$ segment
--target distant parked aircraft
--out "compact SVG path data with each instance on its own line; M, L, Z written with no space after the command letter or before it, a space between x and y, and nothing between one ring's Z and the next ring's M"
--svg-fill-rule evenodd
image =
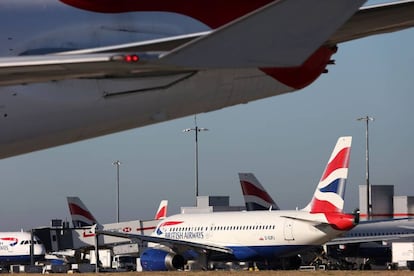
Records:
M154 247L144 250L141 256L141 265L144 270L166 270L181 269L187 260L194 259L198 261L202 267L207 268L208 261L219 260L237 260L242 261L267 259L270 263L276 258L292 255L299 251L322 244L336 237L353 228L358 218L353 215L342 213L344 202L345 185L348 173L349 157L352 137L340 137L334 149L312 199L304 209L285 211L276 210L241 212L221 212L198 214L181 214L170 216L160 222L152 236L127 234L102 230L98 227L94 228L97 233L119 237L126 237L158 244Z
M98 222L93 215L88 209L85 204L81 201L79 197L67 197L67 201L72 220L73 226L78 227L91 226L98 223ZM168 200L162 200L155 215L154 219L157 220L163 219L167 216L168 204Z
M392 242L410 241L414 241L414 219L388 219L390 220L372 221L364 221L360 223L355 227L341 236L326 243L326 247L328 255L335 258L352 257L368 258L373 263L383 264L387 262L391 262L391 246ZM264 210L269 209L270 203L275 202L266 190L259 182L252 173L240 173L239 175L247 211L258 210Z
M76 234L74 238L75 249L85 247L94 246L95 242L95 234L91 232L91 226L99 223L92 213L88 209L85 204L81 201L79 197L67 197L67 201L74 227L81 227L81 229L75 229ZM147 220L139 220L127 221L116 223L102 224L103 229L113 231L117 231L122 233L141 234L150 235L155 229L160 220L167 216L168 204L168 200L162 200L153 219ZM130 240L111 237L101 237L99 244L103 246L116 243L122 243Z
M269 210L270 208L274 210L280 210L279 206L275 202L258 180L253 173L239 173L239 178L242 191L245 203L246 209L247 211L262 210Z
M358 257L371 259L371 263L383 264L390 262L392 257L391 246L393 242L414 241L414 219L388 219L390 220L372 221L362 221L357 227L346 233L341 237L336 238L326 243L329 256L340 257Z
M14 264L31 264L31 246L33 246L33 261L43 260L45 255L45 249L41 241L35 236L32 237L31 233L22 231L20 232L0 232L0 267L8 267Z

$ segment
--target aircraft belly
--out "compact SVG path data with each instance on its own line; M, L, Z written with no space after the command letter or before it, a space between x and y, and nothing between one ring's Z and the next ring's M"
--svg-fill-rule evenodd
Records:
M295 253L302 251L311 246L305 245L275 245L271 246L230 246L236 259L241 260L249 260L263 258L268 258L270 259L275 257L279 258L280 257L289 256Z
M180 75L160 77L152 80L145 79L103 80L83 80L61 81L23 86L4 87L0 88L0 100L2 104L0 108L0 125L6 135L0 136L0 158L16 155L125 130L150 124L169 120L193 114L215 110L225 107L292 91L292 88L283 85L256 69L218 70L201 71L191 75ZM117 93L126 90L130 93Z

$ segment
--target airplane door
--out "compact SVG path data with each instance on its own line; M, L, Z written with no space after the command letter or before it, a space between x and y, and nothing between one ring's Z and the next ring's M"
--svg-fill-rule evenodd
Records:
M294 240L293 231L293 220L289 219L285 219L284 222L284 230L283 228L284 236L285 240L291 241L289 240Z

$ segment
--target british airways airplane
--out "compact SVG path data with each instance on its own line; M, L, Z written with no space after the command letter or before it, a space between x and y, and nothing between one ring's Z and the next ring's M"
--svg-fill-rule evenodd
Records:
M72 196L74 197L67 197L67 201L69 210L71 215L72 221L74 227L80 227L91 226L98 223L94 216L88 209L81 199L78 197ZM161 201L157 210L154 217L154 220L160 220L166 218L167 214L168 206L168 200L161 200Z
M325 72L340 43L373 35L397 31L412 27L414 23L414 0L363 7L365 0L195 0L190 3L180 0L161 1L97 0L1 0L0 5L0 32L3 38L0 47L0 157L4 158L146 125L213 110L299 90L309 85Z
M10 265L17 264L31 264L31 247L33 244L33 261L43 260L45 255L45 247L37 237L33 235L33 240L32 240L30 232L0 232L0 267L4 267L8 268Z
M168 217L159 223L155 231L151 236L137 235L129 235L96 229L96 233L121 237L127 237L157 244L155 246L147 249L141 254L141 265L144 270L168 270L181 269L189 259L194 259L199 262L202 267L207 268L208 261L225 260L247 261L252 260L267 260L271 263L278 258L293 255L298 252L324 243L352 229L359 220L358 214L343 214L345 185L348 173L349 160L352 137L340 137L336 144L311 201L304 209L288 211L274 210L242 212L222 212L199 214L179 214Z
M414 241L414 219L407 218L403 219L376 220L368 221L363 221L342 236L334 239L326 243L326 253L331 257L339 259L347 257L365 258L370 260L371 264L383 265L391 261L392 253L391 247L393 242L410 242ZM267 210L274 207L274 200L266 190L252 173L239 173L240 181L247 211L262 210Z
M122 233L150 235L155 229L160 220L164 219L167 215L168 204L168 200L161 200L160 204L153 220L141 220L123 221L118 223L100 224L79 197L71 196L73 197L67 197L67 201L72 220L73 226L81 229L75 229L74 241L74 249L86 247L94 246L95 242L95 234L91 232L91 227L95 224L99 224L101 228L107 231L117 231ZM105 236L99 238L99 245L102 246L112 245L118 243L129 242L129 240Z

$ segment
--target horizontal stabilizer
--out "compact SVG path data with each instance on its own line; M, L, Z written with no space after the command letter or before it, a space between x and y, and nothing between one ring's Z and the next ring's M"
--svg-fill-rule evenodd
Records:
M309 223L313 223L315 225L325 225L329 226L329 223L327 222L322 218L319 220L311 219L307 219L299 217L291 216L280 216L282 217L290 219L304 222Z

